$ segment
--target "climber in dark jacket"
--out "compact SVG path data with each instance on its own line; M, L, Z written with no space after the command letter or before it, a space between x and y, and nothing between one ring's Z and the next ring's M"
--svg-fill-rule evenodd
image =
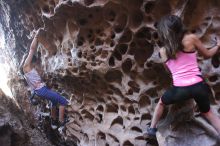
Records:
M58 103L59 105L59 126L58 130L61 131L63 130L65 123L64 119L65 107L68 103L68 102L64 97L57 93L47 88L46 84L43 82L39 74L40 72L39 66L37 66L37 62L40 60L34 55L36 50L38 46L38 40L39 42L38 36L41 30L38 30L31 44L30 48L29 53L26 59L23 60L23 64L22 68L24 73L24 78L25 78L27 83L30 87L33 92L34 92L40 97L51 101L52 105L51 112L51 125L52 129L56 129L58 124L58 122L56 118L56 107Z

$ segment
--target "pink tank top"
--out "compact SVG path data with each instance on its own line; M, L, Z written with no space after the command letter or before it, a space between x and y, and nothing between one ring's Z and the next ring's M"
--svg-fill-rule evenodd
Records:
M197 61L196 52L187 52L179 51L177 54L176 59L169 59L166 63L166 64L171 72L173 80L173 85L176 86L189 86L202 81L203 79L198 76L202 74L201 73L199 70Z

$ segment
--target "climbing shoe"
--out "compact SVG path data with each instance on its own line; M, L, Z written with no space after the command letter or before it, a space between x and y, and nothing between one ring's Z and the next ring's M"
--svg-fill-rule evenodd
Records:
M156 138L156 136L157 128L152 128L148 127L146 132L144 133L144 137L147 138Z
M56 125L58 125L58 121L56 120L51 119L51 128L53 129L57 129L58 126Z
M64 132L66 122L64 121L65 122L61 122L60 121L58 130L60 134L63 134Z

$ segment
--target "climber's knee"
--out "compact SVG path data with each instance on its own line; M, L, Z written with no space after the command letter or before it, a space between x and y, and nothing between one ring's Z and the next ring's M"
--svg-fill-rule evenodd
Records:
M166 105L164 101L163 102L163 97L161 97L158 103L159 104L162 106L165 106Z
M68 103L67 99L62 96L60 96L58 100L59 104L63 106L66 106Z
M59 102L53 101L51 101L51 107L56 107L58 103Z
M66 106L68 103L68 101L66 100L67 99L61 96L57 97L56 96L55 100L51 100L52 106L53 107L58 105L58 104L62 106Z

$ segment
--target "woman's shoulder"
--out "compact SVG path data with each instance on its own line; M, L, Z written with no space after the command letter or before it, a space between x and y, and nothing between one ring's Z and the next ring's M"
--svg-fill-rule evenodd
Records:
M182 42L183 46L184 46L184 50L188 52L189 50L189 52L194 51L195 51L195 48L196 50L194 43L195 45L195 41L199 38L194 34L188 34L184 35Z
M35 68L30 68L23 73L28 74L32 74L36 72L37 72Z
M198 39L199 39L198 36L192 33L188 34L185 34L183 38L183 42L185 40L186 41L193 42Z

